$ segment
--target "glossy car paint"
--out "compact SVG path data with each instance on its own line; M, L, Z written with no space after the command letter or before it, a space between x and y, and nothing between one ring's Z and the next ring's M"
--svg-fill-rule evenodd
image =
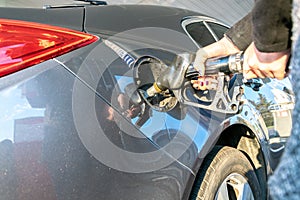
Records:
M286 139L289 135L292 96L290 90L289 81L265 80L263 84L247 83L243 85L244 93L243 97L244 103L237 115L227 115L180 104L170 113L159 112L142 103L139 107L131 107L136 95L126 93L127 89L136 83L135 67L125 60L105 41L109 41L130 55L131 59L136 60L142 56L152 56L161 60L165 63L170 63L176 54L188 51L195 52L197 47L182 27L181 21L200 14L184 10L155 6L133 6L76 7L49 9L30 9L0 8L0 18L26 20L86 31L101 37L99 41L88 46L5 77L0 79L0 106L1 110L0 123L0 171L0 196L4 199L188 199L195 177L206 154L217 144L233 146L245 152L257 170L262 186L277 163ZM119 154L106 147L101 141L108 139L125 154ZM134 160L126 152L138 154L146 159ZM233 80L233 84L242 81L242 77L238 74ZM147 80L148 74L140 73L138 78ZM125 97L126 105L120 105L118 99ZM98 134L100 126L105 135ZM163 31L167 34L154 34ZM287 126L277 123L283 121Z

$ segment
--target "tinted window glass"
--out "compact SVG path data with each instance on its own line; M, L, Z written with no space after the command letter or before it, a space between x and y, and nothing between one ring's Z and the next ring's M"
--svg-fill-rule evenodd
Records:
M204 22L196 22L194 23L188 24L186 27L187 32L189 33L192 38L196 41L199 46L205 46L214 42L215 42L215 40L209 31L203 23Z
M228 30L228 28L224 26L214 23L207 22L207 23L211 28L214 32L218 38L219 39L221 39L226 31Z

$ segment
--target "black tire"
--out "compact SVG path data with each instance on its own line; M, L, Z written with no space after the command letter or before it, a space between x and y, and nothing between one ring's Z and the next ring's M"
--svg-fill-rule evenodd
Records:
M257 177L251 164L247 158L243 153L236 149L231 147L223 146L216 146L208 155L198 173L191 195L190 199L195 200L217 200L219 196L223 194L227 195L225 199L232 200L238 199L235 197L238 196L244 191L246 193L243 199L252 200L252 199L259 200L262 198L260 186ZM242 188L246 190L240 190L238 188Z

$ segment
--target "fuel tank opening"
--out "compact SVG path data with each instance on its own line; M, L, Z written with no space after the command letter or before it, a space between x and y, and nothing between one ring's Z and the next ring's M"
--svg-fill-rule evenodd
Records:
M168 66L158 58L151 56L142 56L135 62L134 71L134 75L136 84L139 92L142 97L149 106L158 111L163 112L167 112L173 109L177 105L178 101L174 94L172 90L168 89L160 93L154 94L156 95L151 96L147 94L148 89L152 87L155 82L156 82L158 77L165 71Z

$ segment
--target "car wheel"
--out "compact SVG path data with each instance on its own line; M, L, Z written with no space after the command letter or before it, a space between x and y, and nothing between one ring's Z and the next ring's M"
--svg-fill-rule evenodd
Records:
M236 149L231 147L223 146L216 146L209 154L204 161L203 166L201 167L199 172L191 194L191 199L212 200L235 200L239 199L252 200L256 200L261 199L261 191L259 183L253 168L251 164L247 158L243 153Z

